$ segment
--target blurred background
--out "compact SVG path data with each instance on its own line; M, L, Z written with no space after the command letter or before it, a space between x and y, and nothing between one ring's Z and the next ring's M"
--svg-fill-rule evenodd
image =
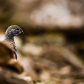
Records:
M30 83L32 82L27 83L28 84L33 84L31 83L38 84L84 84L84 0L0 0L0 40L3 40L4 38L5 32L8 26L12 25L16 25L20 26L23 29L24 33L23 35L16 36L15 39L17 49L18 53L18 63L24 68L24 72L22 72L26 74L22 77L23 79L25 75L26 76L26 81L30 80L34 82ZM17 75L13 76L17 79L19 75ZM5 69L5 73L8 73L10 67L7 72ZM27 80L28 76L30 78ZM3 72L0 70L1 71L0 74ZM13 83L9 83L7 84L11 84ZM17 83L17 84L21 84L21 83ZM27 84L26 83L23 83L23 84ZM2 80L1 77L0 80Z

